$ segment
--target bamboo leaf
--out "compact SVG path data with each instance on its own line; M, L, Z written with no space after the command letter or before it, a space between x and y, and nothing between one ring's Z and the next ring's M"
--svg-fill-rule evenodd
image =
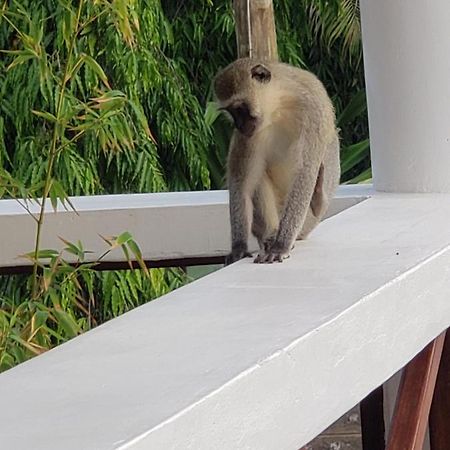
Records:
M110 86L106 75L102 68L95 59L90 56L86 54L82 54L82 57L85 62L99 77L105 85L109 88L110 88Z
M46 322L49 315L48 311L44 311L40 310L35 313L33 317L34 317L34 328L37 329L41 328Z
M137 243L132 239L130 239L127 244L129 248L135 257L139 264L142 270L143 270L148 278L150 274L148 269L142 256L142 253Z
M128 232L127 231L122 233L116 238L116 242L118 245L122 245L128 243L131 239L132 241L132 235Z
M55 123L57 122L57 120L55 116L49 112L43 111L32 110L31 112L35 115L43 118L50 122Z
M136 242L132 239L130 239L127 244L130 249L137 260L141 260L142 258L142 253L140 248Z
M58 324L64 331L68 337L68 338L72 338L76 336L80 333L80 329L78 325L74 319L66 312L60 309L54 309L53 312Z
M59 239L67 246L64 248L64 252L65 251L76 256L80 261L83 261L84 259L85 254L81 245L81 243L77 243L79 244L77 245L59 236Z
M129 103L133 110L140 124L144 130L147 136L151 139L154 144L156 144L156 140L152 133L148 124L147 119L145 115L142 111L134 102L130 101L129 102Z
M7 66L6 70L10 70L17 66L21 65L31 59L36 58L36 55L32 54L24 54L16 57L11 64Z
M124 243L122 246L121 244L121 248L125 256L125 258L131 270L132 268L133 270L132 262L130 258L129 252L127 247Z
M37 256L37 260L44 259L49 259L54 257L58 255L60 253L56 250L52 249L39 249L36 255L35 252L30 252L19 256L21 257L29 259L34 261Z

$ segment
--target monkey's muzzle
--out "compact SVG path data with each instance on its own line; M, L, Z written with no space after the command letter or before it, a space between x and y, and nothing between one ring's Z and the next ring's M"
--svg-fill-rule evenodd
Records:
M233 119L234 123L236 129L244 135L248 137L252 136L256 128L257 122L257 118L251 115L250 111L246 103L240 103L242 104L233 105L225 108L231 115Z

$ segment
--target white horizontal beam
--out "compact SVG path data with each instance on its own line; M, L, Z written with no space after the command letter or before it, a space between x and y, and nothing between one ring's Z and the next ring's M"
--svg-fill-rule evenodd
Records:
M365 82L367 89L372 166L374 183L377 190L393 192L450 192L450 179L448 171L450 164L450 135L449 131L450 113L450 58L442 56L450 54L450 34L448 30L450 19L450 2L446 0L434 0L429 6L422 0L360 0L364 50Z
M387 195L379 194L325 221L309 239L298 244L291 258L282 264L259 265L243 260L111 321L72 341L0 375L0 432L2 449L122 449L183 450L298 449L397 371L430 341L450 325L450 195Z
M77 213L59 206L58 212L54 213L49 202L43 229L41 248L55 249L59 250L65 246L59 237L75 242L80 240L85 248L93 252L87 255L87 261L94 261L108 248L100 236L116 236L125 231L129 231L140 246L145 260L158 260L194 257L224 256L230 249L228 207L228 191L209 191L207 192L189 192L75 197L71 199ZM34 250L35 223L32 218L16 200L0 200L0 228L4 237L0 254L0 267L9 267L29 265L31 261L18 257ZM340 189L330 211L331 215L364 199L369 195L372 186L345 186ZM104 260L109 262L124 261L124 255L119 249L109 254ZM29 203L32 212L38 212L38 205ZM68 261L74 261L74 256L66 255Z

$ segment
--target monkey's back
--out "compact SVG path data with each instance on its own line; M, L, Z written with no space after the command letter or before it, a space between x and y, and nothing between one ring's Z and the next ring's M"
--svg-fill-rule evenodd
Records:
M338 133L335 123L335 113L333 105L329 96L322 82L312 73L308 71L282 63L272 63L274 72L273 79L277 86L281 99L280 104L282 108L288 109L291 116L302 128L303 132L309 135L309 139L320 139L320 145L327 145L334 141L338 135Z
M313 152L324 152L322 161L323 171L320 190L315 199L319 206L315 215L310 207L303 225L298 235L300 239L306 238L324 216L340 180L339 136L335 123L335 114L333 105L323 84L313 73L282 63L271 63L271 68L276 89L279 99L278 103L279 107L275 114L282 118L278 123L293 136L292 142L299 145L283 164L268 162L267 173L277 198L280 212L286 203L290 185L293 181L291 167L298 165L302 167L301 172L310 170L310 164L313 159ZM282 154L282 150L277 149L275 153ZM274 126L278 125L275 119ZM295 158L300 158L300 163Z

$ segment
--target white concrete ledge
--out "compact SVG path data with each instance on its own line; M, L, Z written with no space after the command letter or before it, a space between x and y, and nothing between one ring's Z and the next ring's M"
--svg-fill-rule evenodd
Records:
M120 317L58 348L0 375L0 425L1 447L7 449L83 450L124 449L181 450L298 449L402 367L431 340L450 325L450 195L377 195L325 221L308 240L298 245L291 259L282 264L256 265L245 259Z
M145 260L158 260L197 257L221 256L229 252L230 245L229 236L228 195L227 191L210 191L206 192L192 192L74 197L71 200L78 214L59 206L58 213L54 213L49 202L42 237L42 248L61 249L64 245L58 237L75 242L80 240L85 248L93 251L86 260L95 261L106 248L105 244L99 235L114 236L128 230L140 246ZM9 236L2 242L0 254L0 267L9 267L29 265L29 260L17 256L33 251L34 245L35 223L28 213L14 200L0 200L0 226L3 236ZM330 210L331 215L366 198L371 191L371 186L358 186L341 186ZM118 250L106 256L105 261L112 262L123 261L124 255ZM31 211L37 212L38 208L36 204L30 204ZM72 255L66 255L69 262Z

